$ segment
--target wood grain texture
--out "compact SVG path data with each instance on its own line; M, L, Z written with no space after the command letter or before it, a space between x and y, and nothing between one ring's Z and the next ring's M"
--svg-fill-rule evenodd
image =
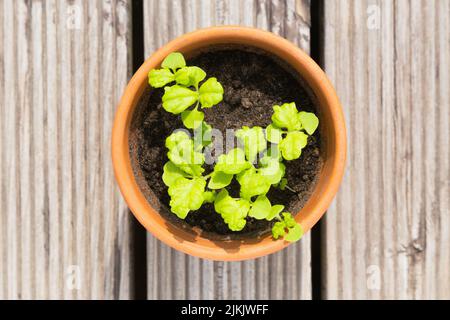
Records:
M450 1L360 1L326 1L325 8L324 62L326 71L335 85L344 109L348 128L349 154L345 179L336 200L326 216L323 263L324 297L332 299L400 299L450 299L450 226L449 195L450 171L449 167L450 149L449 139L450 91Z
M148 234L148 299L311 299L310 238L309 233L298 243L279 253L252 261L227 263L208 261L188 256L173 250ZM171 1L145 0L144 4L145 38L145 49L147 58L158 48L177 36L196 29L209 26L229 24L253 26L272 31L289 39L309 52L309 1L217 0L175 0Z
M131 73L130 52L130 1L38 0L34 1L12 0L0 0L0 151L0 187L1 203L0 226L0 299L96 299L129 298L131 287L130 216L115 186L110 158L110 136L115 106Z

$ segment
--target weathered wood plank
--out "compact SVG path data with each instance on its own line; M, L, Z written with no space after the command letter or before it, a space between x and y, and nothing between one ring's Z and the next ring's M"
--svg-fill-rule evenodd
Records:
M305 236L300 243L291 246L282 252L252 261L227 263L221 262L213 262L188 256L173 250L158 241L152 236L148 234L148 299L155 299L270 299L311 299L310 236ZM150 56L155 50L177 36L195 29L214 25L235 24L257 27L275 32L294 42L305 50L309 52L309 1L297 1L293 0L283 1L246 0L242 1L232 0L202 0L172 1L146 0L144 4L145 24L145 48L146 56Z
M450 60L450 3L446 1L325 1L325 48L324 57L325 69L335 85L345 111L348 129L349 153L346 176L336 200L326 216L324 250L324 297L332 299L368 299L380 298L387 299L408 298L421 299L450 299L450 239L449 194L450 170L449 166Z
M67 0L25 1L1 0L0 5L0 106L0 144L2 152L0 158L0 186L1 204L0 227L0 299L97 299L130 298L131 272L130 216L115 186L110 158L110 134L116 104L131 73L130 52L130 5L128 0L100 1Z

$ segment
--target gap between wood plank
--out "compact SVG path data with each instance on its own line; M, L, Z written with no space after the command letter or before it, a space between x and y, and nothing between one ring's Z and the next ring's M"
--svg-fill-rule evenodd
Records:
M312 300L322 300L322 262L321 258L322 254L322 218L314 227L311 231L311 278ZM324 10L323 12L324 0L316 0L311 2L310 12L311 18L310 44L311 56L319 66L323 68L323 33L324 29L323 18Z
M132 221L133 253L133 299L138 300L147 300L147 252L146 229L133 217ZM142 0L136 0L131 3L132 29L132 53L133 73L136 72L144 61L144 32L143 21L144 17ZM132 215L131 210L128 214Z

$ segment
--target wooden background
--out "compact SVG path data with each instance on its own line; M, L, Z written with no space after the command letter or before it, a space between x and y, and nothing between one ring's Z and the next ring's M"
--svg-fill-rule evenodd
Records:
M0 299L125 299L142 298L142 290L148 299L309 299L313 297L326 299L429 298L450 299L450 164L449 127L450 99L450 0L326 0L228 0L95 0L0 0L0 198ZM313 57L318 60L335 85L346 115L349 149L346 176L336 199L313 237L309 233L298 243L279 253L256 260L235 263L213 262L187 256L168 248L147 233L147 243L136 243L136 233L143 233L133 220L115 185L110 157L110 136L115 108L123 90L133 71L133 60L150 56L153 51L178 35L203 27L224 24L255 26L283 36L309 53L313 42Z

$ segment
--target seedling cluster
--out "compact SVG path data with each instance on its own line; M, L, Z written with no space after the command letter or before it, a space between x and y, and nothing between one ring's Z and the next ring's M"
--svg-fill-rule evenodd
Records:
M185 219L190 211L198 210L205 203L212 203L231 231L240 231L245 227L248 217L260 220L277 221L273 224L272 233L274 239L283 238L287 241L293 242L299 240L303 233L302 229L290 213L284 211L284 206L280 204L272 204L266 195L272 186L284 190L287 186L284 160L288 161L298 159L308 142L308 137L314 133L319 123L318 118L312 113L298 111L294 102L273 107L272 123L266 128L255 126L250 128L245 126L236 131L235 135L240 142L240 146L220 155L211 173L205 174L204 166L205 162L204 148L211 143L211 126L204 121L204 113L198 109L210 108L222 101L224 89L214 76L205 80L207 74L197 66L187 66L183 54L175 52L168 55L159 69L150 70L149 82L152 87L159 88L164 87L163 108L170 113L180 115L185 127L194 131L194 140L185 131L174 131L165 141L169 161L164 165L163 180L168 189L171 211L181 219ZM240 186L240 198L233 198L226 189L235 178Z

